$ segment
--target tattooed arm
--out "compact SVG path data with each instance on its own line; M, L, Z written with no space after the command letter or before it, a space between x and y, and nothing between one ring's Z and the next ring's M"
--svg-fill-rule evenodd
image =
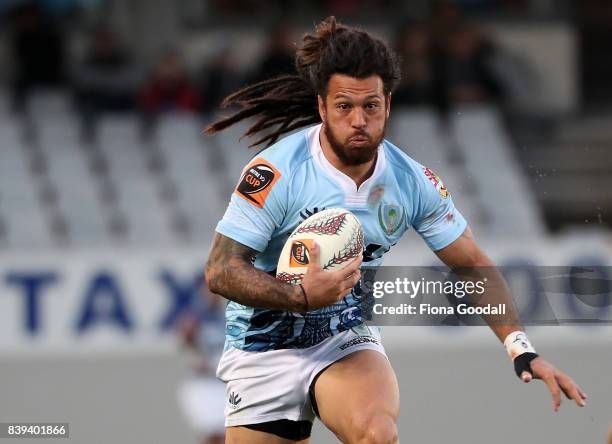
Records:
M360 278L359 268L361 261L361 256L343 269L332 272L325 272L319 265L319 252L316 246L311 250L311 262L302 281L304 293L300 287L282 282L253 266L252 260L258 252L230 238L217 233L207 262L205 275L208 286L212 292L219 294L228 299L250 307L290 310L296 312L303 312L320 308L331 304L345 296Z

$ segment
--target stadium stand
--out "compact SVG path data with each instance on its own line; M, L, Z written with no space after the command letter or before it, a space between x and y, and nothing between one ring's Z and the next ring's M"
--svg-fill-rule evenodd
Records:
M219 158L226 173L224 186L228 197L239 179L240 173L252 157L257 153L257 148L249 149L248 145L254 141L246 138L240 140L241 136L247 129L248 125L242 123L234 126L212 137L211 140L219 154Z
M10 114L10 99L9 94L7 90L1 87L0 88L0 117L5 118Z
M36 123L46 119L50 116L57 117L63 117L67 119L72 117L72 104L69 96L64 90L48 89L39 89L31 93L28 97L26 108L28 116Z
M124 216L126 225L125 240L132 244L151 244L163 245L171 242L173 238L170 225L169 211L160 198L158 185L150 168L153 154L143 136L140 122L137 115L126 115L108 116L101 119L97 133L97 147L106 166L105 172L108 186L112 187L116 199L111 200L111 207Z
M0 121L0 181L0 218L2 222L3 242L7 247L48 247L51 242L44 212L39 200L39 195L35 180L32 176L28 157L23 143L20 122L14 119L3 117Z
M476 232L486 234L487 230L486 217L474 192L473 186L465 172L458 152L443 123L439 119L437 114L430 109L422 108L409 109L401 108L393 111L393 116L390 123L389 139L403 149L406 153L425 166L430 168L441 177L447 187L451 192L455 204L469 221Z
M214 226L222 214L224 205L229 194L222 181L225 176L222 163L218 161L219 153L214 148L213 144L201 134L202 124L199 119L191 115L170 115L162 118L158 123L156 131L156 144L160 151L166 171L167 178L176 193L176 208L179 226L182 218L186 218L186 223L191 239L205 242L210 240Z
M247 126L241 125L212 137L204 137L200 131L205 125L198 116L191 114L170 114L161 116L150 133L145 131L140 117L135 114L109 115L101 118L94 141L88 142L81 137L78 119L71 111L66 97L45 94L31 98L29 118L1 117L1 207L5 244L9 246L62 244L65 240L69 245L92 246L115 242L130 245L166 245L178 242L208 243L242 168L257 151L248 147L249 139L238 140ZM504 234L535 236L544 231L538 208L520 168L513 157L511 144L495 110L490 108L467 108L452 114L448 124L432 110L425 108L395 109L388 137L419 162L429 167L442 178L453 194L456 204L469 220L477 233L487 236ZM19 129L31 124L34 137L24 138ZM27 225L20 223L24 218L29 221Z
M66 220L68 233L72 242L78 245L94 245L102 243L108 240L107 231L107 218L102 207L95 178L90 168L86 152L90 147L81 144L78 125L76 120L70 116L61 115L50 115L45 119L40 120L37 125L37 144L45 161L48 184L57 192L57 208Z
M66 36L66 80L60 83L65 89L42 89L37 83L24 94L25 113L13 114L14 76L10 69L0 79L8 87L0 90L0 241L3 248L118 245L137 246L208 244L243 167L258 151L247 147L253 140L239 138L247 126L242 124L209 138L200 134L221 98L228 92L249 81L272 40L264 28L245 28L229 22L221 27L184 29L168 37L185 61L185 76L196 99L193 113L174 113L165 105L143 117L143 102L136 97L129 112L121 114L103 113L87 116L75 107L74 98L79 95L72 70L85 55L88 29L55 19L49 22ZM505 92L511 97L471 97L482 105L461 107L462 102L446 96L444 108L429 93L425 100L408 102L411 107L398 107L402 101L395 101L387 138L442 178L478 237L490 238L519 236L532 238L544 235L547 228L562 228L565 219L584 223L586 214L595 212L605 222L609 180L606 160L610 137L607 120L560 131L558 147L546 139L539 147L522 143L517 151L507 125L508 105L518 93L511 87ZM133 47L122 48L139 67L150 65L160 54L149 49L156 39L131 39L121 26L134 14L142 29L159 28L157 22L136 16L154 6L142 4L133 12L117 4L108 26L123 41L129 41ZM447 49L444 35L429 21L405 22L405 26L418 28L432 39L422 50L425 80L415 86L449 89L430 75ZM513 28L501 25L482 32L486 44L478 60L489 64L488 55L510 57L507 47L499 43L527 38ZM0 58L15 66L20 62L11 54L12 33L0 33ZM383 36L393 36L393 28L376 19L367 25ZM171 16L155 18L166 21L166 30L178 25ZM215 72L217 59L224 61L220 72ZM300 26L295 25L293 39L299 38ZM214 75L220 76L228 83L215 83ZM588 141L588 156L581 144ZM551 84L564 84L552 76ZM470 60L468 74L476 68ZM479 87L479 76L470 77ZM589 186L571 186L589 181ZM545 36L559 37L552 31ZM152 3L162 8L162 1ZM463 23L460 13L455 18Z
M545 231L534 194L529 189L528 183L514 155L510 140L502 124L498 113L493 107L464 107L451 115L451 124L452 132L465 158L465 175L473 180L476 186L479 203L485 208L490 217L488 234L495 236L521 236L531 238L541 236Z

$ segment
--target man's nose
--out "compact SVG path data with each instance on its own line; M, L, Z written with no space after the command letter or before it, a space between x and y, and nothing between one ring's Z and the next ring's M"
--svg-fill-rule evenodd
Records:
M366 126L366 120L364 111L358 107L354 107L352 111L351 116L351 126L355 128L362 128Z

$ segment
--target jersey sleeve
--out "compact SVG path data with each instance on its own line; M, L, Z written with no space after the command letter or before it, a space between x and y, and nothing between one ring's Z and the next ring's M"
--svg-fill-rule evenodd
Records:
M260 252L264 251L275 229L281 225L286 211L286 187L287 179L279 169L270 161L262 157L256 157L244 169L233 193L225 214L216 227L217 232Z
M419 192L415 216L412 225L433 251L439 250L447 246L457 239L467 227L467 223L464 217L455 207L449 192L440 178L436 175L429 168L421 166L417 174L419 175L417 180Z

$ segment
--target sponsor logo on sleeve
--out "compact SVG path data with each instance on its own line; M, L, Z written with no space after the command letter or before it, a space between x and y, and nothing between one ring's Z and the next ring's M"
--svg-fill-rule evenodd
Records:
M272 164L262 158L255 158L244 170L235 191L239 195L253 205L259 208L263 208L266 200L276 181L280 178L281 174Z
M423 167L423 171L425 175L438 191L442 198L447 198L450 194L442 181L439 176L436 175L431 169L427 167Z

